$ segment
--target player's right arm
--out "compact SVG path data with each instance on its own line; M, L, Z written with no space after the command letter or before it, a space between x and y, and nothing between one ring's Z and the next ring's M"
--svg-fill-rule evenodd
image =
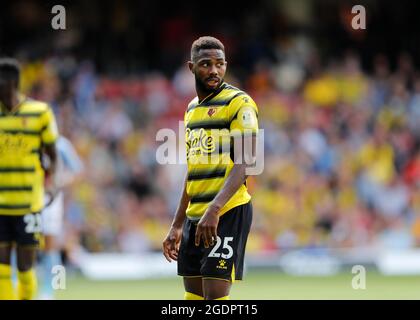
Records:
M163 242L163 253L166 259L170 262L173 260L177 260L180 243L181 241L183 224L186 217L186 211L191 198L188 195L186 190L187 184L187 178L188 174L187 172L184 181L184 186L182 195L172 223L169 231L166 237Z

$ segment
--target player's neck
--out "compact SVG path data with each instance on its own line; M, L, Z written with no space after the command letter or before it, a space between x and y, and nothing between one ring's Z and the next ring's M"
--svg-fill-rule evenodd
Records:
M214 93L212 92L204 92L197 90L197 95L200 103Z
M210 91L206 90L199 85L196 84L196 91L199 102L200 103L207 99L214 94L219 92L220 89L224 82L223 82L214 90Z

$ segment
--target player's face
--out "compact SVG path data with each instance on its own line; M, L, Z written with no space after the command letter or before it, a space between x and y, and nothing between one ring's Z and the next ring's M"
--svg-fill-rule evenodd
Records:
M226 71L227 63L225 59L225 56L223 51L219 49L201 49L194 60L190 67L195 76L197 86L202 90L206 92L211 92L217 89L223 80Z

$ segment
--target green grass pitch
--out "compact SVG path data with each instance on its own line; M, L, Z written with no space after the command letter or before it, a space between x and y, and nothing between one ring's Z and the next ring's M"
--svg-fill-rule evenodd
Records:
M274 272L247 272L243 281L235 283L231 291L231 299L237 300L248 299L257 300L264 299L273 300L296 299L336 299L362 299L420 299L420 276L384 276L374 272L366 272L366 289L360 289L356 290L352 288L352 272L344 273L333 276L320 277L306 276L292 276ZM82 277L69 276L66 283L66 289L57 291L57 299L102 299L153 300L157 299L170 300L182 300L184 292L181 278L176 276L172 278L122 281L100 281L88 280Z

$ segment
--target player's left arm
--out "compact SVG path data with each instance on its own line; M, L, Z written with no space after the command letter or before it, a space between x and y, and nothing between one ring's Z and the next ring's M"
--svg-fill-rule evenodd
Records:
M212 245L217 237L217 228L219 220L219 212L229 200L238 190L245 181L247 177L246 172L247 167L253 167L255 164L256 146L257 140L256 135L258 131L257 110L255 105L247 104L241 104L237 109L234 119L231 124L231 134L234 145L234 164L223 186L211 203L203 216L200 220L196 231L195 244L198 246L202 236L205 247Z

